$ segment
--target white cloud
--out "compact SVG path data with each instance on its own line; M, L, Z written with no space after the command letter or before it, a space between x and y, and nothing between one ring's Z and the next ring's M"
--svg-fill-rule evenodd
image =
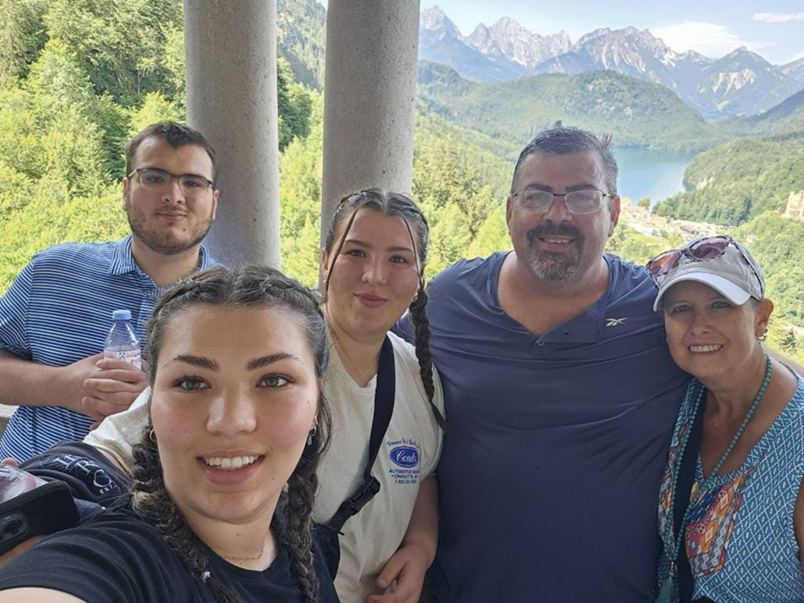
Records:
M730 31L725 26L708 22L691 21L650 28L651 32L662 40L675 51L682 52L689 50L694 50L710 58L719 58L743 45L754 52L773 45L767 42L743 39L738 35Z
M755 13L752 18L755 21L770 23L784 23L794 21L804 21L804 12L799 13Z

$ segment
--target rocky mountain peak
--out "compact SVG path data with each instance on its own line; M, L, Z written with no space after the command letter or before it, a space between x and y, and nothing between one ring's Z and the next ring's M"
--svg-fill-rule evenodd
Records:
M502 57L526 68L531 68L545 60L563 53L569 50L572 45L566 32L545 36L532 32L510 17L502 17L489 27L481 23L465 41L483 54Z
M420 20L420 28L428 31L441 32L445 35L459 39L463 38L462 37L456 25L452 22L437 4L431 8L426 9L421 13Z

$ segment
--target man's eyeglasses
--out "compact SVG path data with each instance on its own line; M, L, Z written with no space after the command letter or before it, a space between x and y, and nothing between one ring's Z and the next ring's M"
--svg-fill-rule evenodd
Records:
M185 196L189 198L197 198L202 196L210 187L214 186L214 182L201 176L186 174L178 175L156 168L137 168L128 175L129 179L138 173L140 179L140 183L144 189L154 192L161 193L165 192L170 186L173 179L177 179Z
M739 244L730 235L717 235L698 239L680 248L669 250L659 254L648 261L646 268L656 284L660 285L658 279L667 275L679 266L682 258L687 257L696 262L706 262L717 258L724 254L729 245L733 245L739 252L742 258L751 269L760 284L760 290L764 289L762 285L763 281Z
M512 194L518 199L518 208L531 213L547 213L552 205L555 197L563 197L566 208L571 214L589 214L597 212L602 206L604 198L613 196L598 189L592 188L573 191L565 193L557 193L531 188L526 188Z

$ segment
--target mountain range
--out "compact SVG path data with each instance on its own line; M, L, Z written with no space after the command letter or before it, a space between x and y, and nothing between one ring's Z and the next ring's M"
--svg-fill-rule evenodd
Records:
M678 53L648 31L630 27L616 30L602 28L585 35L573 44L565 32L544 36L531 32L512 19L504 17L490 27L481 24L468 36L464 36L438 6L423 11L420 23L419 58L450 66L462 77L480 82L506 81L529 75L552 73L572 75L599 70L607 70L660 84L670 89L709 120L738 115L754 115L767 110L804 88L804 58L784 66L774 66L757 54L742 47L719 59L711 59L693 51Z
M451 67L420 60L418 87L418 99L426 109L459 126L483 133L500 143L502 149L509 140L514 148L519 148L539 130L551 126L556 120L595 131L605 131L614 134L616 145L684 151L697 151L708 148L726 139L716 125L707 123L697 111L686 104L667 87L610 71L591 71L574 75L550 74L527 76L511 81L480 83L461 78Z

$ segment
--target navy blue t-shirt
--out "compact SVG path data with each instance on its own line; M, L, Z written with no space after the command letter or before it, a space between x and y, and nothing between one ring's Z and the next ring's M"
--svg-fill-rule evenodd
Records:
M443 380L448 428L438 472L440 500L440 531L436 570L444 573L440 601L470 603L542 601L554 603L631 602L652 600L659 546L656 524L659 485L672 430L688 377L674 364L668 352L661 317L651 310L656 291L645 270L607 254L611 284L600 300L585 311L537 337L501 310L496 289L505 252L487 258L461 261L436 276L428 290L433 355Z
M192 574L166 543L156 528L141 520L130 508L122 506L104 511L80 526L52 535L0 569L0 590L21 587L40 587L54 589L70 594L90 603L190 603L215 601L210 590L202 581L200 576ZM265 571L251 571L230 564L208 550L210 572L220 582L238 594L244 602L298 603L301 599L291 571L290 561L284 549L280 548L274 562ZM315 568L320 584L319 603L337 603L338 599L320 551L315 546Z

